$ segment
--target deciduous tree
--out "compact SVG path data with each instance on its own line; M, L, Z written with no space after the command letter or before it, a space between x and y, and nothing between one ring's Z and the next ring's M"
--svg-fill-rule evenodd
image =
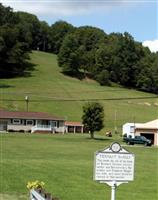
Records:
M83 123L85 127L90 133L91 138L93 139L94 137L94 133L95 131L99 131L104 127L103 123L104 117L104 111L103 107L100 103L94 102L90 103L88 103L84 105L83 110L83 115L82 117Z

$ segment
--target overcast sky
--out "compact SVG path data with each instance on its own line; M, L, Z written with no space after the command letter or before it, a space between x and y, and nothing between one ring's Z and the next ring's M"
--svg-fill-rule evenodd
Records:
M133 36L136 41L142 42L144 46L147 46L154 52L158 51L158 0L9 0L0 0L2 4L12 7L16 11L26 11L33 14L37 15L40 20L46 21L49 25L53 24L56 20L64 20L70 23L75 26L91 25L103 29L106 33L117 32L129 32Z

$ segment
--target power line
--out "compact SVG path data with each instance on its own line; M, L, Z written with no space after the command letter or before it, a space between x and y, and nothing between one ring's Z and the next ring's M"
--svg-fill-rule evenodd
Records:
M126 90L120 89L112 89L108 90L110 89L107 89L103 90L83 90L75 91L77 90L73 91L71 89L70 93L71 91L71 94L80 94L81 92L86 93L92 93L96 92L95 93L114 92L127 92ZM24 94L32 95L33 94L35 96L39 94L42 94L39 92L40 93L36 92L37 93L31 92L7 92L3 91L3 94L19 94L17 95ZM3 88L3 85L6 86L3 84L2 83L2 87L0 83L0 88L4 89ZM45 94L51 94L53 94L49 92L47 93ZM58 94L58 92L55 92L55 94ZM44 94L46 93L42 93L43 94ZM12 87L11 85L10 87ZM48 95L47 97L49 97ZM60 94L60 91L59 92ZM53 93L54 95L54 92Z
M2 98L5 95L19 95L17 96L25 95L23 96L29 95L30 97L34 97L43 98L43 100L30 100L33 101L64 101L89 101L110 100L126 100L143 99L151 99L158 98L158 96L155 94L152 95L154 96L135 97L128 97L112 98L98 98L92 99L94 98L86 99L69 99L64 97L54 96L47 96L53 93L46 93L49 94L47 95L44 93L41 94L43 95L37 95L42 93L40 93L24 92L1 92L0 94ZM82 94L86 93L93 93L100 92L104 93L105 92L121 91L123 90L115 90L97 91L93 90L95 91L87 91L75 92L71 92L71 94L75 94L83 92L82 93ZM4 98L1 100L8 101L24 101L22 100L8 99ZM58 93L54 93L53 94L57 94Z
M96 99L98 98L92 99L93 98L89 99L66 99L62 98L46 99L41 100L43 99L38 100L40 99L33 99L31 100L30 98L29 102L44 102L59 101L71 102L74 101L74 102L81 101L115 101L128 100L132 100L147 99L157 99L158 97L158 96L147 96L143 97L130 97L114 98L100 98ZM26 100L22 99L0 99L0 101L16 101L23 102Z

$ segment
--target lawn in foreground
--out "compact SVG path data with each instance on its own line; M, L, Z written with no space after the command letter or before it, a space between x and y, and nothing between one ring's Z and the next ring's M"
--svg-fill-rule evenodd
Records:
M94 140L89 139L89 135L54 135L8 134L0 134L1 144L1 170L0 177L1 183L0 187L1 199L8 200L16 200L27 199L28 193L26 186L27 182L37 180L44 181L47 190L62 200L93 200L110 199L111 191L110 187L93 181L93 168L94 152L102 149L110 145L115 140L112 138L99 138L99 136ZM130 200L154 200L158 199L158 148L152 147L145 147L141 146L139 147L134 146L130 147L126 147L126 149L135 154L135 181L119 186L117 192L117 200L127 199ZM117 140L121 141L121 138Z

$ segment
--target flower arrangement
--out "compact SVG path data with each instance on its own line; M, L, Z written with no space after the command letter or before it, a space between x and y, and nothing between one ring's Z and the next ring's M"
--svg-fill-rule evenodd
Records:
M32 191L33 190L34 190L38 193L38 197L40 195L42 197L47 200L59 200L59 198L53 197L51 194L51 193L46 192L44 188L45 183L41 181L41 182L37 180L36 181L28 182L27 184L27 188L31 191L29 191L32 198ZM36 197L37 196L33 196L34 198L32 199L36 199ZM37 195L35 194L33 194L33 195Z
M41 182L37 180L36 181L30 182L27 183L27 187L29 190L34 189L43 189L45 184L44 182Z

